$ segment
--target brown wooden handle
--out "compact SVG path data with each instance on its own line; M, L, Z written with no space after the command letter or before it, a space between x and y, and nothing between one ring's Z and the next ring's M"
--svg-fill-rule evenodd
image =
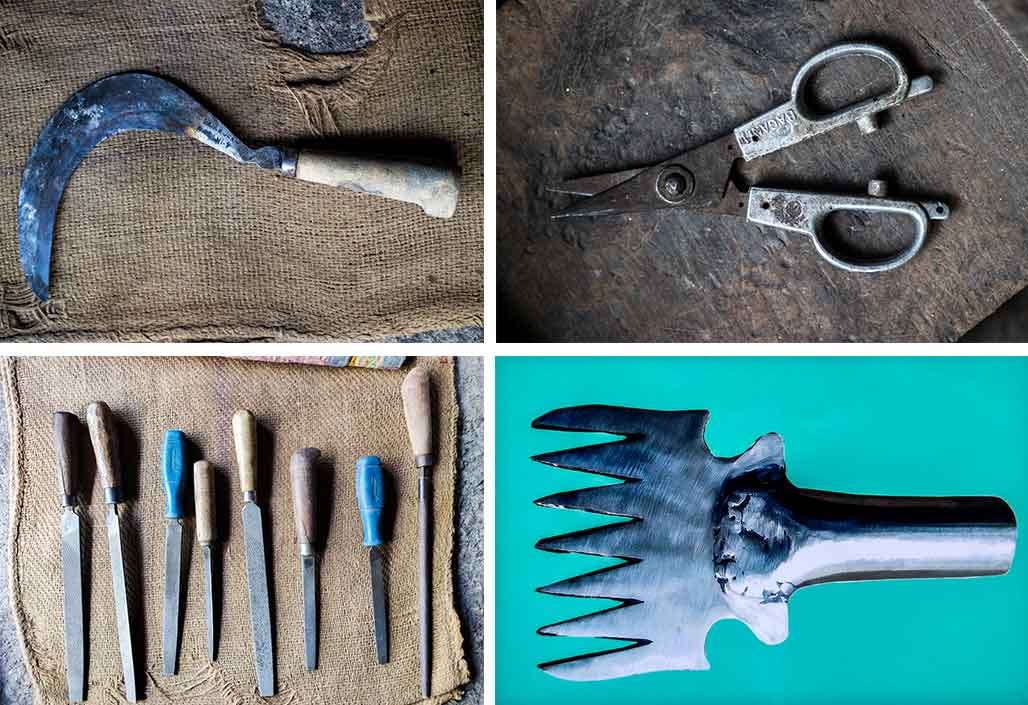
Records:
M413 161L302 151L298 154L295 174L298 179L342 188L419 205L427 215L440 218L451 218L455 212L459 189L457 172L452 168Z
M212 543L216 537L216 520L214 496L214 482L213 469L210 463L204 459L194 463L193 469L195 513L196 517L196 533L198 543L203 546Z
M433 443L432 434L432 414L430 377L425 367L416 367L408 373L402 384L401 392L408 431L413 451L419 465L433 465L432 452Z
M252 412L245 410L239 410L233 415L232 420L233 435L241 488L242 492L256 492L256 420Z
M317 448L302 448L292 454L290 469L295 523L298 544L311 546L317 541L316 492L316 466L321 454Z
M102 402L93 402L87 406L86 416L97 467L103 487L108 490L117 490L121 483L121 476L119 464L117 438L113 415L106 403ZM117 501L116 496L108 493L108 500Z
M79 422L77 416L69 412L56 412L53 417L53 428L57 461L62 489L64 506L71 506L74 502L74 496L77 492L78 458L78 442Z

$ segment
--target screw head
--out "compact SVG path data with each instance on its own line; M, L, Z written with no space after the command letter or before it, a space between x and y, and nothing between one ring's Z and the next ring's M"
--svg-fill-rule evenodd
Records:
M888 185L887 181L879 179L875 179L868 182L867 192L870 196L879 198L887 196L888 191Z
M678 203L689 197L695 191L695 180L693 174L687 169L678 165L672 165L665 168L657 177L656 187L658 195L668 203Z

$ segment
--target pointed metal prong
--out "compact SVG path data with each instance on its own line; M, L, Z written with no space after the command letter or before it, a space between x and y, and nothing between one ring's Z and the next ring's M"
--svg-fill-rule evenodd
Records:
M535 504L542 507L557 508L585 511L612 516L640 518L647 502L633 482L629 482L606 486L587 488L553 494L536 500Z
M540 669L555 677L575 681L590 681L621 677L643 672L640 668L640 663L650 642L645 640L640 640L618 649L596 652L575 657L539 664ZM652 668L643 670L656 670Z
M536 429L587 432L602 432L626 436L649 434L662 425L654 422L661 421L665 424L673 423L682 427L678 433L701 434L709 416L709 411L654 411L606 405L581 405L556 409L535 419L531 426Z
M652 444L631 440L625 440L545 453L533 456L532 460L551 466L619 478L632 479L641 478L648 467L652 466L654 449Z
M925 75L916 78L911 81L906 97L907 99L919 96L931 92L934 88L934 80L929 76Z
M537 592L543 594L568 597L613 599L634 602L641 602L645 596L646 585L640 579L640 570L635 567L641 563L635 559L595 571L556 582L549 585L537 588Z
M640 521L632 520L541 539L536 544L537 549L553 552L566 553L575 553L598 556L630 559L642 557L648 545L653 543L656 537L647 534Z
M542 627L536 631L539 635L590 638L609 638L637 640L645 639L645 635L636 632L645 629L646 617L635 619L635 613L646 608L642 603L629 601L621 605Z

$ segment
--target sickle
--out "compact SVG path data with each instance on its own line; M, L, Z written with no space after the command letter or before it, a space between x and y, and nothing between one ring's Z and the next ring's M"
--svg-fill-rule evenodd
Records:
M103 78L74 94L56 111L42 131L29 156L23 175L18 206L19 254L24 274L35 295L46 302L48 295L54 223L65 186L82 159L99 143L117 134L132 131L156 131L184 134L240 162L304 180L418 204L430 216L447 218L453 216L458 191L457 174L451 168L411 161L371 158L290 150L272 145L253 150L233 135L225 125L186 92L158 76L142 73L122 73Z

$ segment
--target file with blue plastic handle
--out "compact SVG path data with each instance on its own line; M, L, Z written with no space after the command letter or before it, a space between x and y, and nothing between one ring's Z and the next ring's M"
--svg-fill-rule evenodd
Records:
M374 621L374 633L378 662L383 664L388 662L388 626L381 549L383 542L383 519L387 506L388 494L386 484L386 477L379 458L374 456L363 456L357 460L355 484L358 505L363 527L363 544L369 548L369 561Z
M165 556L165 582L162 644L163 648L163 676L173 676L177 671L181 596L183 532L182 520L184 515L184 487L186 480L186 459L187 451L185 434L179 430L170 430L165 433L162 462L162 479L166 497L165 514L167 521Z

